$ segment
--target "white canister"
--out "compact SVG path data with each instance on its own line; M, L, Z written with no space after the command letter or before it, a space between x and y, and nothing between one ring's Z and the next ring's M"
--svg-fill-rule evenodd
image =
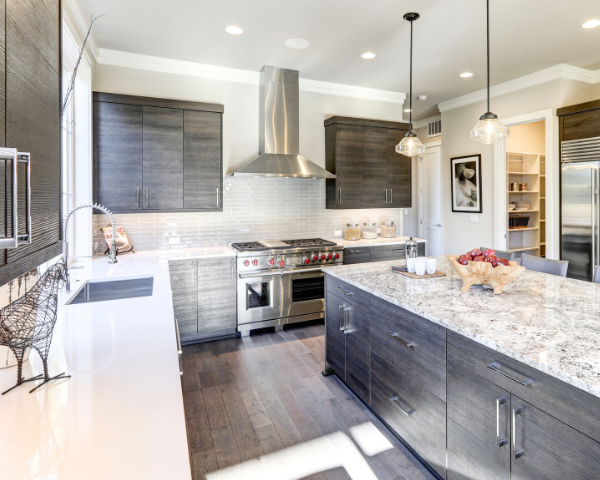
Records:
M410 257L406 259L406 261L407 269L409 273L415 273L415 268L416 258L412 258Z
M427 268L427 258L425 257L419 257L416 259L415 266L415 273L420 276L425 275Z
M426 264L427 266L426 271L427 269L427 274L432 275L436 274L437 268L437 262L435 258L428 258Z

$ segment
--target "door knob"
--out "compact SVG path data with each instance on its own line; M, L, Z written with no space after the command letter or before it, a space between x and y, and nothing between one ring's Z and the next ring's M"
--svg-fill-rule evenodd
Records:
M434 226L438 227L442 227L442 225L441 224L437 224Z

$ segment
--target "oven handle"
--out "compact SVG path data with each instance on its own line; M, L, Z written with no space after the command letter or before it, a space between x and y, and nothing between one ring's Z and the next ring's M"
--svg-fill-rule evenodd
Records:
M282 272L282 275L287 275L299 273L301 273L322 272L322 268L314 268L310 269L302 269L286 270Z
M275 271L271 272L263 272L265 273L258 272L243 274L239 274L239 278L241 279L250 278L258 278L268 276L280 276L283 274L279 271Z

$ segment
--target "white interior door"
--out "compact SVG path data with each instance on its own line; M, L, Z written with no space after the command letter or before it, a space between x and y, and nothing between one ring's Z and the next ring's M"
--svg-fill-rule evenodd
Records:
M419 189L419 236L427 240L426 247L426 254L429 256L439 256L442 252L442 204L441 193L442 189L441 176L441 145L435 145L437 146L427 147L424 154L419 157L418 169Z

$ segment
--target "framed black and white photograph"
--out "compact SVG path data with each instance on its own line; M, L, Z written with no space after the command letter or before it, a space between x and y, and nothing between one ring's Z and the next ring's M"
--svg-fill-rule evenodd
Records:
M467 156L451 158L451 173L452 185L451 189L452 195L452 212L482 213L481 184L481 154Z

